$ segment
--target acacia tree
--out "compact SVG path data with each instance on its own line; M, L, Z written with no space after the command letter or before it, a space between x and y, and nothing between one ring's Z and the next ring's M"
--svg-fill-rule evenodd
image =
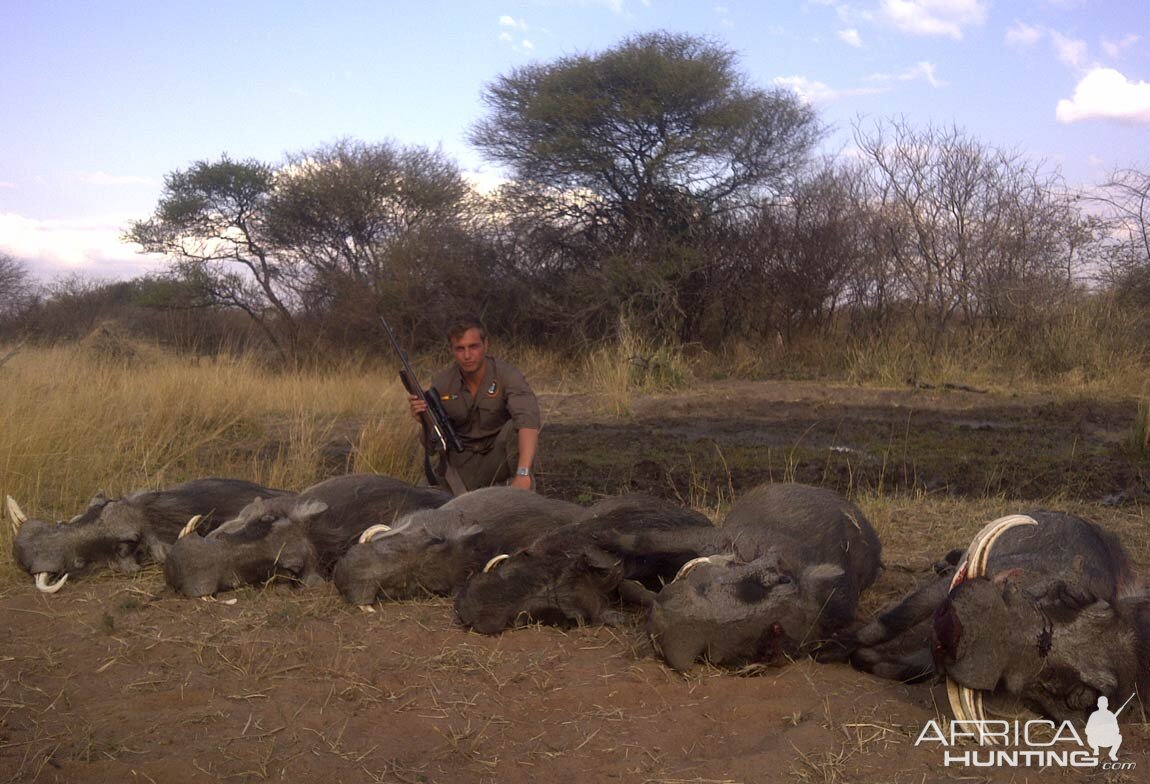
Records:
M506 191L515 204L529 205L539 220L559 227L563 243L581 251L580 272L605 286L593 299L619 306L627 299L643 301L678 324L682 337L692 337L692 316L709 291L711 272L698 240L712 216L750 205L765 194L781 190L804 161L821 132L813 110L789 91L754 89L737 70L735 54L720 45L696 36L660 32L637 35L599 54L570 56L517 69L488 85L482 97L490 113L473 127L469 139L487 158L508 168L515 181Z
M285 360L296 358L299 332L292 310L291 272L269 236L267 206L275 184L275 169L256 160L234 161L225 155L217 162L196 161L190 168L167 175L159 204L152 218L131 223L123 239L140 245L145 252L163 253L172 259L176 276L195 285L219 304L240 309L253 319Z
M408 290L435 278L446 264L466 265L459 252L467 242L461 235L468 188L455 162L440 152L422 147L343 140L316 149L288 156L268 205L269 235L277 247L294 259L300 280L301 306L314 318L338 309L341 330L371 328L381 307L394 312ZM407 308L405 313L430 312L424 309Z

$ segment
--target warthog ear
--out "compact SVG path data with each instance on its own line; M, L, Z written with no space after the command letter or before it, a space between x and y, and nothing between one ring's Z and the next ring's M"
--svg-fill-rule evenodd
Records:
M445 541L457 540L462 541L480 535L484 532L484 528L477 524L472 524L463 528L450 531L445 538Z
M88 504L89 508L101 506L109 502L105 492L103 490L99 490L90 500Z
M803 570L799 582L801 591L821 603L829 601L837 603L849 592L849 581L844 570L840 566L829 563L821 563L809 567Z
M326 503L317 499L309 499L296 505L292 516L300 520L308 521L324 512L329 508Z
M603 550L597 547L590 547L583 554L582 560L591 570L609 573L616 571L622 572L621 568L622 564L621 560L610 553Z

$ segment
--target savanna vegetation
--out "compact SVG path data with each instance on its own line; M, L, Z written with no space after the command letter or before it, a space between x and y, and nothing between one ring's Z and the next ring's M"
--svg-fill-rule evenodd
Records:
M825 130L815 110L786 89L757 87L740 71L735 53L715 42L685 34L653 33L630 37L610 49L517 68L489 83L469 141L508 176L496 190L480 194L443 152L389 141L337 140L270 162L229 158L197 161L169 173L155 211L126 227L124 240L170 260L166 274L113 283L71 277L38 287L23 260L0 254L0 464L5 487L36 507L69 510L96 486L116 491L204 474L236 473L262 482L297 486L332 468L417 476L411 429L401 418L393 359L377 317L385 314L427 370L440 362L441 331L450 314L472 311L486 319L500 350L525 366L543 391L581 390L608 415L628 415L637 394L723 379L810 379L887 386L955 386L1107 397L1130 406L1129 449L1147 453L1150 334L1150 173L1131 166L1085 192L1070 190L1047 165L944 126L914 127L901 118L859 121L853 129L858 155L828 160L814 153Z

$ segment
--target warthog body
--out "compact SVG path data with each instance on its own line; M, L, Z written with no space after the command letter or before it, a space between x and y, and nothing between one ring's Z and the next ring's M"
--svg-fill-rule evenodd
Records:
M13 545L15 560L22 569L36 576L38 586L60 587L65 575L74 577L103 566L129 573L137 571L143 564L163 561L182 527L195 515L203 515L205 528L210 528L233 516L255 498L291 495L286 491L268 488L250 482L234 479L209 478L194 480L161 490L138 492L123 498L110 500L98 493L85 511L68 522L56 524L38 520L20 521L21 514L13 501L8 506L16 527Z
M419 509L439 507L451 498L450 494L430 488L419 488L396 479L374 475L348 475L333 478L307 488L297 496L254 500L234 517L203 537L194 534L177 540L163 566L168 585L183 595L198 597L282 576L309 585L327 579L334 564L355 541L363 530L374 524L394 522L401 515Z
M774 484L757 487L734 504L722 527L727 544L712 550L719 554L697 565L658 592L650 611L648 628L655 646L674 669L686 670L701 656L717 665L775 661L782 657L822 652L830 636L852 623L860 592L873 583L880 568L881 545L868 521L856 506L826 489L794 484Z
M586 511L584 518L546 534L490 570L472 576L457 594L456 611L462 623L482 633L494 634L508 628L534 622L560 626L598 623L615 618L611 608L625 579L656 588L675 573L692 550L664 557L650 553L644 546L651 536L675 539L714 529L703 515L648 496L631 495L603 500Z
M1150 684L1150 597L1135 579L1128 556L1116 536L1085 520L1069 514L1042 510L1027 513L1036 523L1007 529L988 552L983 575L967 577L965 559L954 588L949 575L917 591L863 627L855 636L859 648L851 659L858 668L893 677L908 678L934 672L947 675L958 687L992 693L1056 720L1083 719L1096 708L1098 696L1106 696L1112 706L1122 705L1133 693L1144 707Z
M482 569L489 559L500 553L521 548L554 528L573 521L586 512L581 506L512 487L490 487L469 492L455 498L439 508L411 512L396 522L389 531L379 533L366 542L353 545L337 564L333 576L335 585L346 600L356 605L370 605L378 598L399 599L428 594L447 595L458 589L470 575Z

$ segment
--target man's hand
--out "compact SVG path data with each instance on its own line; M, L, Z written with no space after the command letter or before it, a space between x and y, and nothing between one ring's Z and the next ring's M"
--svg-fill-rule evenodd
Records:
M427 403L423 398L413 395L408 396L410 408L412 415L416 420L420 419L421 414L427 411Z
M515 475L510 482L510 486L527 490L532 490L532 477Z

